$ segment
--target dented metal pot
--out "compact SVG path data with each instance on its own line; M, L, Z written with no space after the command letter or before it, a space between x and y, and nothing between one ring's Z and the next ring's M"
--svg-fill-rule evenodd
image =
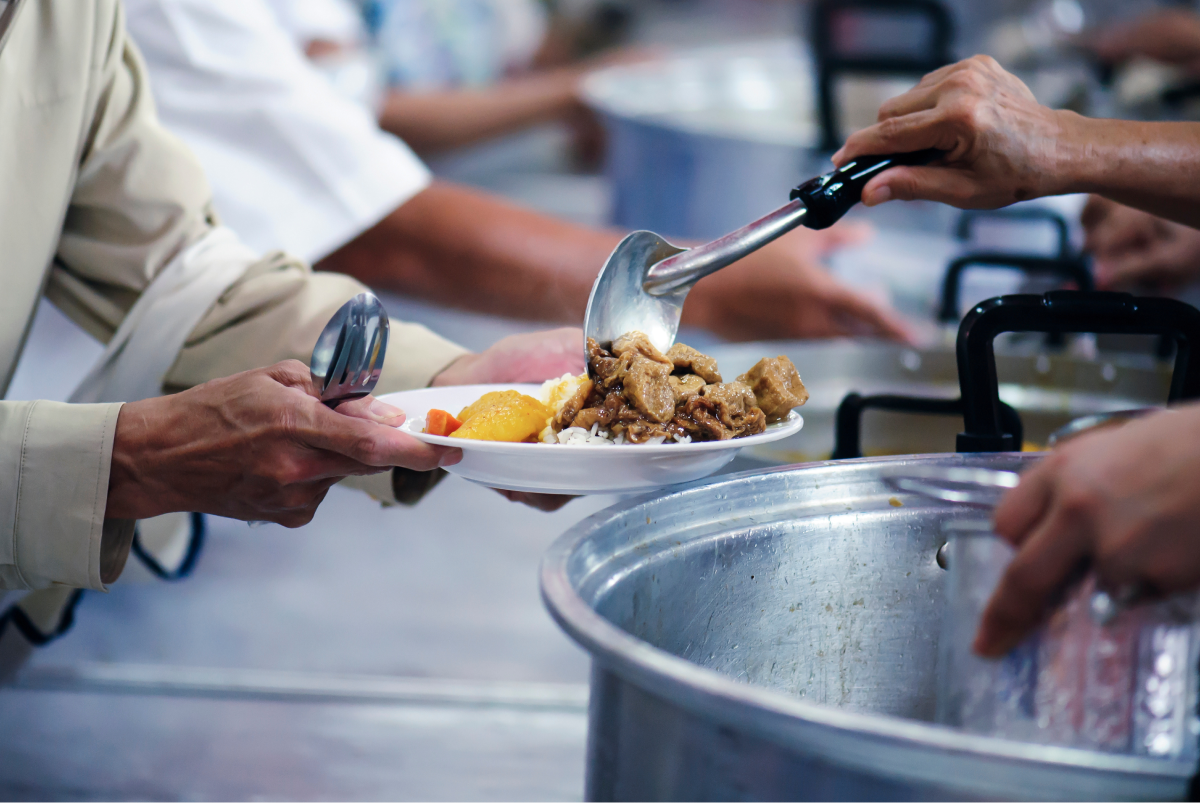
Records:
M971 512L890 488L883 478L904 466L949 465L1021 470L1035 455L936 455L829 462L729 476L656 498L637 498L596 514L563 536L548 552L541 570L542 593L553 616L593 656L586 791L588 799L1170 799L1186 794L1187 772L1170 762L971 736L933 723L936 668L946 574L937 561L943 522Z

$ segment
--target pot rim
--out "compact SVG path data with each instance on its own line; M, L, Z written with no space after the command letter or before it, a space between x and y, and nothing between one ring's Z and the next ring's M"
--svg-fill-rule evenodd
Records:
M1184 792L1193 769L1172 761L1026 743L964 733L944 726L888 715L843 710L737 680L667 652L627 633L598 614L572 585L568 571L569 558L598 531L639 509L648 510L678 496L733 484L748 476L862 466L940 463L990 465L996 457L1023 463L1041 458L1038 454L1009 453L993 455L926 454L807 463L728 475L681 486L666 495L644 495L622 501L583 520L558 538L544 555L539 572L542 598L555 621L603 667L630 683L690 712L698 712L789 747L856 770L1010 796L1015 785L1004 778L1018 769L1035 783L1068 769L1074 782L1091 779L1102 784L1092 794L1106 797L1179 795ZM1068 786L1062 790L1033 786L1051 794L1086 795L1089 790Z

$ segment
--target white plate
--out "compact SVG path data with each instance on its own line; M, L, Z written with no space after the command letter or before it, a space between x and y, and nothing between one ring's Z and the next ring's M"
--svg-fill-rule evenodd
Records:
M511 385L479 385L423 389L385 395L381 399L404 410L408 417L400 429L426 443L462 448L463 460L446 470L486 486L519 491L573 495L640 492L706 477L729 463L741 449L788 437L802 428L803 418L793 410L785 421L770 425L764 433L739 439L684 444L638 445L582 445L510 443L431 436L418 430L430 409L443 409L454 415L489 391L514 390L537 398L541 385Z

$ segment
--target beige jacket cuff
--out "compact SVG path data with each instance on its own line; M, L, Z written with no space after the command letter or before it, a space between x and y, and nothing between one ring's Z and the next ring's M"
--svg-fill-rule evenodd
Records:
M5 512L0 517L0 589L37 589L58 585L104 590L104 581L120 573L132 538L133 521L105 521L109 473L120 403L79 405L34 400L30 402L0 402L0 506Z

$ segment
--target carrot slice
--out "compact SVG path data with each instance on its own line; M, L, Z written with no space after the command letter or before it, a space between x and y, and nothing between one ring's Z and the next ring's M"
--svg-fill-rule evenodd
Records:
M462 422L446 411L432 408L426 416L426 434L448 437L462 426Z

